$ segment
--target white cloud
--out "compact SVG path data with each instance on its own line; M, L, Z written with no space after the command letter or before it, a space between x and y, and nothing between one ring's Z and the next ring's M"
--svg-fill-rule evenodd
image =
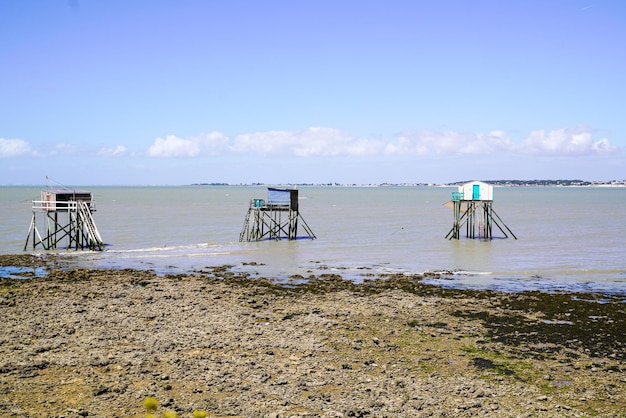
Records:
M623 149L611 143L608 138L594 138L594 132L584 127L532 131L529 136L521 141L514 142L505 132L496 130L486 134L451 131L405 131L388 141L378 138L363 138L338 129L319 127L310 127L300 131L268 131L238 135L232 139L219 132L203 133L187 138L172 135L156 138L146 152L148 156L166 158L191 158L203 156L232 155L257 155L307 157L411 156L417 157L444 156L494 155L564 156L569 157L615 154ZM24 140L0 138L0 158L23 156L48 156L89 154L93 152L80 144L68 143L56 143L47 152L39 152ZM98 150L97 155L105 157L134 156L124 144Z
M100 150L99 149L98 155L103 156L122 156L128 153L128 148L122 145L119 145L114 148L104 148Z
M363 139L336 129L314 127L298 132L276 131L253 133L236 137L230 149L237 153L255 153L268 155L317 156L361 156L372 155L433 156L514 154L571 156L613 153L619 151L618 147L610 143L606 138L594 140L591 131L585 128L563 129L548 131L533 131L530 136L517 144L504 131L493 131L487 134L450 131L446 132L428 131L405 132L388 142L376 139Z
M483 154L487 155L507 150L511 147L511 141L502 131L495 131L488 134L480 134L456 132L417 131L419 132L408 132L400 135L395 143L388 144L384 153L391 155L409 155L420 156L433 155L437 156L458 155Z
M225 149L229 146L229 138L223 134L219 132L212 132L210 133L203 133L197 136L192 138L192 140L203 146L206 149L212 154L216 154L215 153Z
M279 131L262 132L237 136L231 146L231 150L238 153L256 153L266 155L289 155L301 157L320 156L359 156L381 154L386 144L382 141L362 139L336 129L317 127L311 127L302 131L297 132Z
M547 132L543 130L534 131L520 143L516 143L502 131L494 131L488 134L463 133L459 132L441 132L423 131L408 133L399 136L396 143L389 144L386 150L386 154L401 154L422 156L431 155L437 156L460 155L470 155L519 154L541 156L578 156L614 153L619 151L618 147L612 144L605 138L594 140L591 131L585 128L564 128Z
M148 155L152 157L196 157L200 152L200 148L197 142L192 140L179 138L173 135L168 135L165 139L161 138L156 138L152 146L148 150Z
M615 146L609 143L608 139L604 138L603 139L596 141L592 144L592 149L594 152L601 153L613 153L618 151L618 147Z
M203 148L207 148L213 151L227 146L228 138L222 134L217 132L207 134L203 134L187 139L180 138L174 135L168 135L165 139L161 138L156 138L153 144L148 150L149 157L195 157L200 155Z
M7 158L16 157L29 154L34 155L36 154L29 144L29 143L23 140L19 139L10 139L0 138L0 158Z
M77 155L81 154L81 147L79 144L67 143L57 143L49 153L49 154L53 156L60 155Z
M520 147L520 152L525 154L538 155L554 155L569 156L612 153L619 151L617 147L613 145L605 138L598 140L594 140L590 131L585 128L565 128L554 130L547 133L543 130L533 131L530 136L523 141Z

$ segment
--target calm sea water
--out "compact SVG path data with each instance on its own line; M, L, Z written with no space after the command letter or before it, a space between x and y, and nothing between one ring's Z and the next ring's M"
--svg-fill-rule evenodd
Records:
M362 280L365 274L385 272L420 273L430 271L450 271L454 273L432 281L444 286L509 290L552 290L593 291L626 295L626 223L624 219L626 188L567 188L561 187L495 188L493 208L519 239L506 238L494 227L494 240L444 239L453 222L452 210L444 206L456 188L444 187L299 187L300 212L317 237L317 240L238 242L250 199L267 197L267 187L190 186L185 187L81 187L94 193L97 210L93 216L107 246L104 252L57 251L59 259L68 265L90 268L136 268L153 270L161 274L193 271L226 264L242 270L284 281L295 275L335 273L356 281ZM39 200L40 187L0 187L0 253L22 253L32 215L32 200Z

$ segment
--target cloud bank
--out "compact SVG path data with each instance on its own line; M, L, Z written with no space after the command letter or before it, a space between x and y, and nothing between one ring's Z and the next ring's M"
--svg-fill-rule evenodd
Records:
M102 157L145 156L152 158L196 158L200 157L257 155L291 157L337 157L394 156L433 157L482 155L517 155L575 157L617 154L623 150L605 138L595 138L591 130L584 127L532 131L528 137L519 142L513 141L504 131L493 131L487 134L452 131L432 131L426 130L401 132L391 140L376 138L362 138L334 128L311 127L300 131L271 131L243 134L231 138L219 132L203 133L187 138L171 135L156 138L150 146L143 151L131 152L127 145L116 145L98 150L95 155ZM0 158L37 156L72 155L91 152L76 144L57 144L47 153L38 151L26 141L19 139L0 139Z
M594 139L592 132L586 128L566 128L550 131L540 130L534 131L520 143L516 143L502 131L495 131L485 134L457 132L421 131L406 131L400 134L392 141L361 138L334 128L311 127L301 131L270 131L239 135L231 139L218 132L207 134L185 139L172 135L162 138L156 138L146 153L151 157L179 157L191 158L207 154L214 155L241 155L246 154L303 157L328 157L343 156L350 157L373 156L414 156L418 157L435 156L513 154L539 156L579 156L617 153L621 150L606 138Z

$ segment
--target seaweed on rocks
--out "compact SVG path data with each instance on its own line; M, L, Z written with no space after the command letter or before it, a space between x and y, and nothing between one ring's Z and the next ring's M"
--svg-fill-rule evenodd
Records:
M187 417L194 411L208 411L211 416L521 416L622 416L626 399L623 357L624 302L599 295L524 293L448 289L425 283L420 275L389 274L369 277L358 284L334 274L313 275L285 284L223 266L183 275L158 275L151 271L127 270L52 270L49 276L32 280L8 279L0 281L0 403L0 416L138 416L147 411L140 403L149 396L159 400L155 413L165 417L165 407Z
M525 292L513 294L502 294L494 300L493 307L497 310L488 310L457 311L455 315L464 318L481 320L488 331L487 338L517 348L520 353L540 358L552 353L582 350L592 357L607 357L626 361L626 335L623 331L626 327L626 306L619 300L608 301L605 295L559 293L554 294L535 292Z

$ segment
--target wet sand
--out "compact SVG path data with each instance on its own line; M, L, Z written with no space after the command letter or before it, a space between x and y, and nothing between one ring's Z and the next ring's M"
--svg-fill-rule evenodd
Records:
M147 416L142 402L150 396L159 400L156 417L173 410L180 417L191 417L194 411L205 410L209 417L307 417L534 416L623 416L626 409L626 305L621 299L587 294L508 293L452 290L424 284L421 276L389 275L354 284L336 275L311 276L304 285L278 286L268 279L257 279L222 266L187 275L158 276L148 271L61 270L55 267L52 257L0 256L0 266L23 266L22 278L0 279L0 416L109 417ZM44 267L49 274L34 278L37 266Z

